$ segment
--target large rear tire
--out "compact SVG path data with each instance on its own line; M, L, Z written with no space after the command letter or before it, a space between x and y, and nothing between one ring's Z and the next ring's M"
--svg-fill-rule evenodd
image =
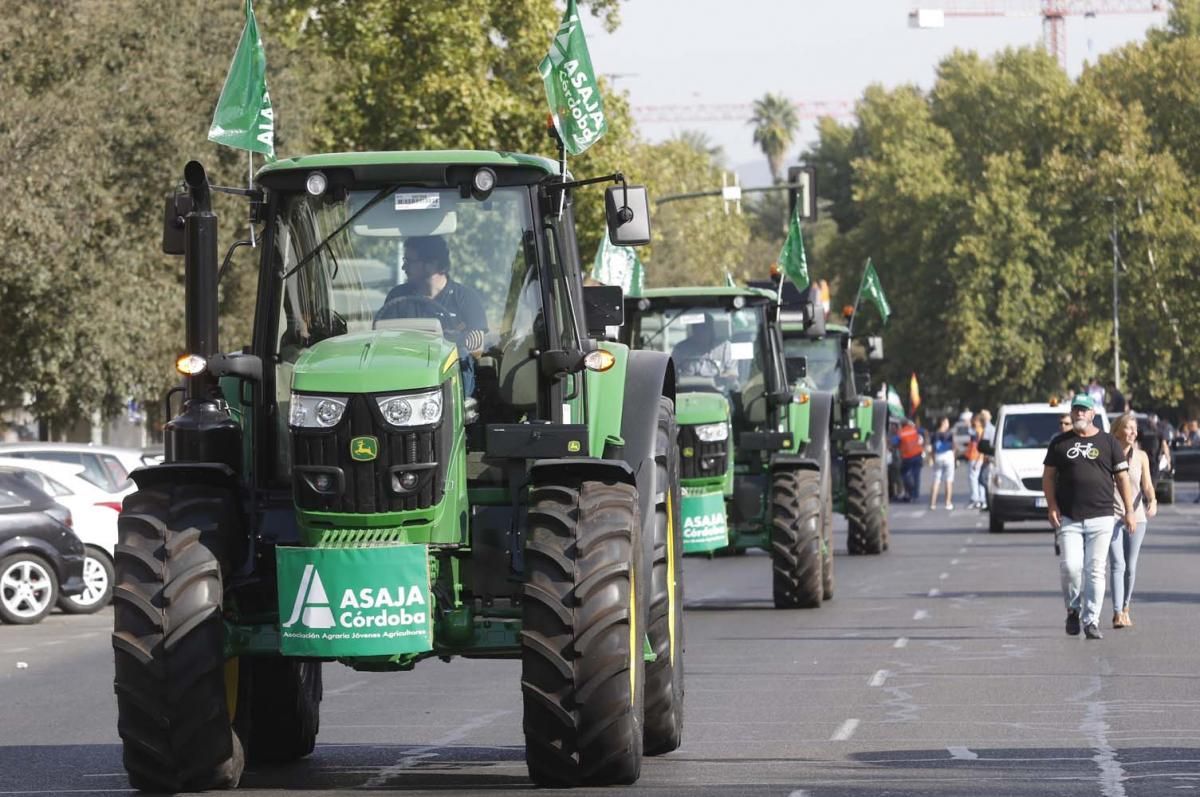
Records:
M241 659L241 677L251 679L249 689L251 712L247 759L252 763L283 764L305 757L313 751L319 729L319 712L323 691L322 666L320 661L274 657L254 657Z
M557 485L535 485L530 489L522 633L522 685L527 765L531 779L539 786L556 787L632 784L639 778L643 752L643 694L644 690L645 586L637 489L626 483L568 479Z
M671 752L680 746L682 734L684 686L683 657L683 629L682 532L680 520L679 454L673 401L663 397L660 401L655 453L656 467L656 516L650 579L647 633L656 660L645 664L644 754L652 756Z
M132 787L144 790L170 792L236 787L245 765L242 745L230 721L237 702L237 684L226 685L225 632L221 614L228 541L237 530L237 497L232 490L206 486L178 485L139 491L127 497L119 521L115 563L114 620L115 692L124 763Z
M773 569L773 595L776 608L818 608L821 604L823 590L822 577L821 524L822 490L820 473L812 469L778 470L772 479L771 550Z
M848 551L851 555L878 554L885 550L888 540L886 505L883 480L877 457L868 456L849 459L845 463L846 505L846 516L848 524Z
M822 474L823 493L821 513L822 543L822 597L826 602L834 597L834 549L832 532L833 510L833 475L831 469L830 458L827 451L824 460Z

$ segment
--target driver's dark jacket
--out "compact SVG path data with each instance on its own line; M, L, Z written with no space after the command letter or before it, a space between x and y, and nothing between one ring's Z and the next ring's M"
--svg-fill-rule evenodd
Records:
M430 300L443 308L449 319L443 321L444 331L461 341L466 341L470 331L486 332L488 328L485 310L479 294L473 289L449 278L443 290ZM403 283L396 286L388 293L379 317L386 318L387 306L389 302L407 296L425 296L416 290L416 286L410 283Z

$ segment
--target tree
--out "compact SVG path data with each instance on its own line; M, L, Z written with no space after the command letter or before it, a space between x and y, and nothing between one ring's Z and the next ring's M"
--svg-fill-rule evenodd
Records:
M791 145L798 126L797 114L790 101L785 96L768 93L753 103L753 114L749 124L754 125L753 140L762 150L767 159L773 182L778 183L782 181L782 168L787 150Z

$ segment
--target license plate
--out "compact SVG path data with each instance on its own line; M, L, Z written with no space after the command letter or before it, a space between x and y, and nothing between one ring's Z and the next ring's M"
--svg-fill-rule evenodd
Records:
M1047 501L1045 497L1036 497L1035 500L1035 508L1047 508Z

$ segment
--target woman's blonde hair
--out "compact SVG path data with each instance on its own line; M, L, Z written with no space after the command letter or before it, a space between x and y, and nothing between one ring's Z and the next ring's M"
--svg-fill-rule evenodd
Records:
M1136 431L1136 420L1132 414L1127 412L1118 417L1113 423L1111 429L1111 433L1118 442L1124 443L1123 437L1126 427L1132 424Z

